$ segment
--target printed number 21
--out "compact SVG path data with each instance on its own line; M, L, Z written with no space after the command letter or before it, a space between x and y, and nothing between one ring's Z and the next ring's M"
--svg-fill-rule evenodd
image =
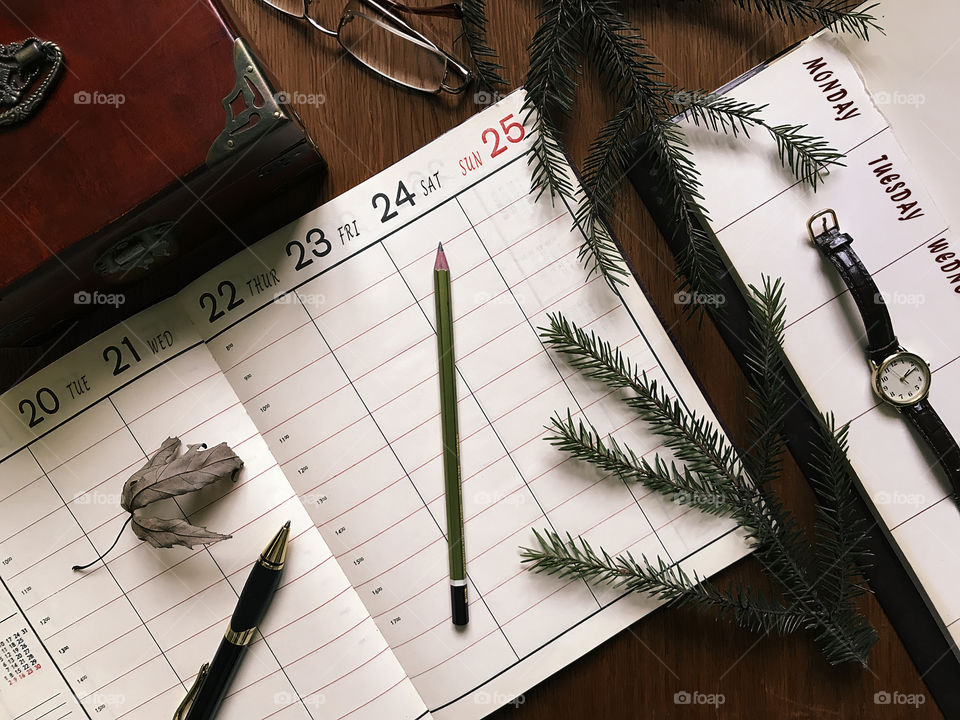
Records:
M500 127L508 142L513 143L519 143L525 136L525 129L521 123L513 119L515 115L511 114L500 120ZM500 135L496 128L488 128L482 132L482 141L484 145L488 144L488 136L493 135L493 148L491 152L491 158L495 158L507 150L507 146L501 143Z

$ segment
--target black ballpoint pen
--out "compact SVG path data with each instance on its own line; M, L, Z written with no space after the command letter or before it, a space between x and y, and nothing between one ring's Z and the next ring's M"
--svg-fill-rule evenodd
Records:
M212 661L201 666L195 681L173 716L175 720L209 720L214 717L238 668L247 648L264 616L280 580L285 559L290 527L288 520L261 554L251 571L244 585L229 624Z

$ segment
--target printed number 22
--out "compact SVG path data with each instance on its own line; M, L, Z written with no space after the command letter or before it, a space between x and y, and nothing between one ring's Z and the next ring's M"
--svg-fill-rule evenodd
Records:
M205 292L200 295L199 300L199 304L201 308L206 309L209 300L210 310L209 322L213 323L217 320L225 315L225 311L217 307L217 299L227 299L226 311L231 310L242 304L245 300L236 297L236 287L230 280L222 280L217 287L217 298L210 292Z
M508 142L513 143L519 143L525 136L525 129L521 123L513 119L515 115L511 114L500 120L500 127ZM493 148L491 152L491 158L495 158L507 150L507 146L501 143L500 135L496 128L488 128L482 132L482 141L484 145L488 144L488 136L493 135Z

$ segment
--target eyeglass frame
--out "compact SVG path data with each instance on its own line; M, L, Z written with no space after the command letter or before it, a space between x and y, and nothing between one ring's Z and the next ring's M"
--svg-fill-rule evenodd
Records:
M310 16L309 10L313 0L303 0L303 15L297 16L278 7L268 0L258 0L264 4L285 16L307 21L312 27L325 35L335 37L342 48L352 57L374 73L400 86L429 94L444 92L457 95L465 91L473 77L472 71L455 57L416 29L396 13L408 13L416 15L463 19L460 3L454 2L431 7L415 8L393 0L348 0L343 10L336 31L326 27ZM420 45L438 54L445 61L445 74L437 89L433 91L406 83L379 70L351 51L340 38L340 33L347 19L348 10L353 2L369 6L381 14L412 42ZM450 72L451 65L455 73L463 79L459 86L448 85L445 81Z

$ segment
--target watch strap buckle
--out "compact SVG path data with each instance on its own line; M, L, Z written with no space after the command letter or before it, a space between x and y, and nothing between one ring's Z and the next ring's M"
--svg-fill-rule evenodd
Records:
M825 252L834 252L853 243L853 239L849 235L840 232L839 222L835 211L829 208L820 211L812 216L807 222L807 227L810 239L818 247ZM822 229L815 228L819 220Z

